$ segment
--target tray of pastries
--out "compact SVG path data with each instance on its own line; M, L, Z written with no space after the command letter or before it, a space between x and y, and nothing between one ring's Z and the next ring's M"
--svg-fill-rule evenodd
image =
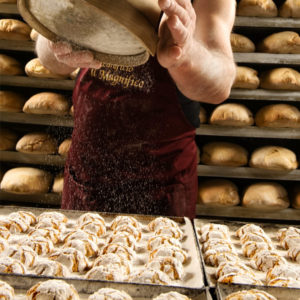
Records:
M40 278L27 276L2 274L0 277L0 299L7 300L80 300L131 300L135 299L172 300L210 300L212 299L208 289L193 290L193 293L183 293L175 290L163 291L158 287L151 285L144 285L140 287L141 284L123 285L113 282L94 281L90 282L76 279L56 278Z
M221 284L217 284L216 294L218 300L250 300L254 299L261 300L300 300L300 289L295 288L273 287L260 287L248 285L235 284L233 285Z
M201 261L192 224L188 218L172 218L138 215L128 215L78 211L31 208L20 207L0 206L0 273L9 273L43 277L74 278L86 281L95 280L112 281L124 283L134 283L151 284L165 286L167 291L170 286L191 289L200 289L204 287L203 273L201 267Z
M215 287L216 283L233 284L240 284L272 287L277 286L291 288L300 288L300 225L286 224L258 223L234 221L211 219L195 219L194 223L200 250L206 278L210 287Z

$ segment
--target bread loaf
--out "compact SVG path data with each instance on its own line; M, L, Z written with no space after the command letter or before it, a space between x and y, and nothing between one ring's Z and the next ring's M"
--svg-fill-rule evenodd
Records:
M30 39L33 41L37 41L37 40L39 33L34 29L32 29L30 33Z
M294 188L292 202L292 206L297 209L300 209L300 186L297 186Z
M17 3L17 0L0 0L0 3Z
M280 17L289 18L289 17L294 18L300 18L300 5L299 0L286 0L283 4L279 9L279 15Z
M242 66L237 66L236 71L236 75L235 80L232 86L232 88L252 89L257 89L259 85L260 81L257 75L257 71L251 68Z
M72 140L70 139L72 138L67 138L69 139L66 139L59 145L58 152L61 156L67 156L68 153L71 145Z
M261 52L269 53L294 54L300 54L300 38L298 33L293 31L284 31L282 32L274 33L270 35L263 39L261 43L260 42L257 49Z
M64 178L64 177L63 173L61 173L55 176L52 188L52 192L61 194L63 190Z
M285 188L281 185L277 183L269 182L260 182L262 183L251 184L245 191L242 201L242 206L250 208L261 209L283 209L288 207L290 203L289 204L288 194Z
M200 108L199 116L200 124L206 123L207 121L207 113L204 107L201 105Z
M283 127L290 128L300 128L300 112L297 107L289 104L272 104L264 106L256 113L255 118L255 122L258 127L268 127L279 128Z
M297 70L290 68L276 68L271 70L263 72L260 77L260 87L264 89L283 90L293 90L300 91L300 74Z
M14 150L17 140L18 137L17 134L12 131L8 129L6 129L1 126L0 129L0 149L1 151L5 151Z
M43 132L33 132L25 135L17 142L16 149L17 151L25 153L44 154L52 154L56 153L57 149L57 142L54 137L53 138L50 134Z
M4 91L0 91L0 111L11 112L22 112L22 109L24 104L26 100L24 96L20 94L10 91L6 91L2 90Z
M261 17L276 17L278 14L278 10L276 4L271 0L242 0L238 3L237 8L237 15L240 16Z
M25 167L14 168L9 170L5 173L1 182L1 189L8 192L22 194L32 194L47 193L49 189L52 179L51 174L43 170L35 168Z
M0 22L0 39L11 40L30 40L30 36L31 28L25 23L19 20L15 19L1 19Z
M0 54L0 75L21 75L24 73L22 65L14 58L3 54Z
M229 180L221 179L213 179L202 182L200 182L198 190L199 200L200 204L211 206L233 206L239 204L240 201L237 186Z
M242 104L230 103L226 103L218 106L214 109L210 117L209 123L214 125L229 126L248 126L253 125L254 121L252 114L252 113L246 106Z
M72 72L69 76L72 80L75 80L77 77L80 71L80 68L78 68Z
M209 165L229 166L236 167L246 165L248 162L248 153L246 149L239 145L227 142L212 142L203 146L201 158L201 163Z
M231 45L232 49L233 52L248 53L255 52L255 44L247 37L243 35L235 33L231 33L230 38Z
M69 111L70 116L74 117L74 107L72 104Z
M42 65L42 64L38 58L35 58L31 60L25 65L25 70L26 74L30 77L53 78L51 79L65 79L69 76L65 75L62 75L56 74L52 72L48 69Z
M279 170L292 170L297 168L298 164L296 154L292 151L286 148L277 146L266 146L257 149L252 153L249 164L251 167L268 169Z
M27 113L36 114L42 114L63 115L67 115L69 111L69 104L67 99L64 95L56 93L50 92L44 92L33 95L30 99L29 98L26 102L23 108L23 112Z

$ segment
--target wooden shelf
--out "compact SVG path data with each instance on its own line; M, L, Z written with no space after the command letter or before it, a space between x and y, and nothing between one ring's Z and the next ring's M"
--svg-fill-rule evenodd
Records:
M300 181L300 170L298 169L290 171L278 171L274 170L262 169L247 167L232 167L218 166L198 165L197 168L198 176L209 177L219 177L234 178L257 179L275 180L296 181Z
M258 89L254 90L240 89L232 89L230 94L229 99L253 100L275 101L279 101L283 102L294 101L292 102L298 101L300 104L300 92L298 91L292 91L274 90L270 90Z
M12 50L19 51L34 52L35 48L35 43L32 41L23 41L5 40L0 40L0 49L3 50Z
M247 63L268 64L273 64L292 65L300 65L300 54L281 54L265 53L261 53L255 52L253 53L234 53L234 59L236 63Z
M64 167L65 163L65 158L59 155L52 155L32 154L28 154L15 151L0 151L0 161L3 162L7 162L22 163L27 164L44 165L55 166Z
M44 115L40 115L21 113L0 112L0 118L2 122L28 124L45 125L52 126L73 127L73 118L70 116L66 116Z
M300 139L300 128L295 129L291 128L260 128L255 126L237 127L230 127L202 124L200 127L196 129L196 135L215 136L247 137L252 138L268 138L289 139Z
M12 14L19 15L19 12L16 4L2 3L0 5L0 13L3 14Z
M300 28L300 19L298 18L286 18L276 17L272 18L252 17L248 17L236 16L234 26L239 27L246 27L250 28L257 27L262 27L269 28L267 27L276 28Z
M39 78L23 76L16 76L0 75L0 81L2 86L25 87L41 88L46 89L52 89L67 90L72 91L74 87L75 81L73 80L63 80L43 78Z
M198 204L196 210L197 216L202 217L206 217L208 218L213 217L217 219L221 217L225 218L250 219L280 220L295 221L300 221L300 210L290 208L282 210L269 211L263 210L259 210L251 209L239 206L229 207L211 207L205 206Z

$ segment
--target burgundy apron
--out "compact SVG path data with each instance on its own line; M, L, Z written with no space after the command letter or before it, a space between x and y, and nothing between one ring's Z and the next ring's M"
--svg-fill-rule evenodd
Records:
M138 67L123 67L104 64L101 69L82 69L79 75L73 94L74 116L74 128L72 138L72 142L65 169L65 176L62 203L62 208L67 209L113 212L182 216L194 217L197 194L197 169L195 135L195 129L187 120L178 101L176 88L166 69L162 68L153 57L146 64Z

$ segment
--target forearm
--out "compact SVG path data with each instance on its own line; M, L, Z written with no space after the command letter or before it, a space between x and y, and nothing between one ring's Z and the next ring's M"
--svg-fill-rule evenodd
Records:
M55 56L52 50L49 46L50 41L43 37L43 36L39 35L36 44L36 52L38 57L43 65L47 68L54 73L62 75L66 75L69 74L75 70L77 68L71 67L58 61Z

